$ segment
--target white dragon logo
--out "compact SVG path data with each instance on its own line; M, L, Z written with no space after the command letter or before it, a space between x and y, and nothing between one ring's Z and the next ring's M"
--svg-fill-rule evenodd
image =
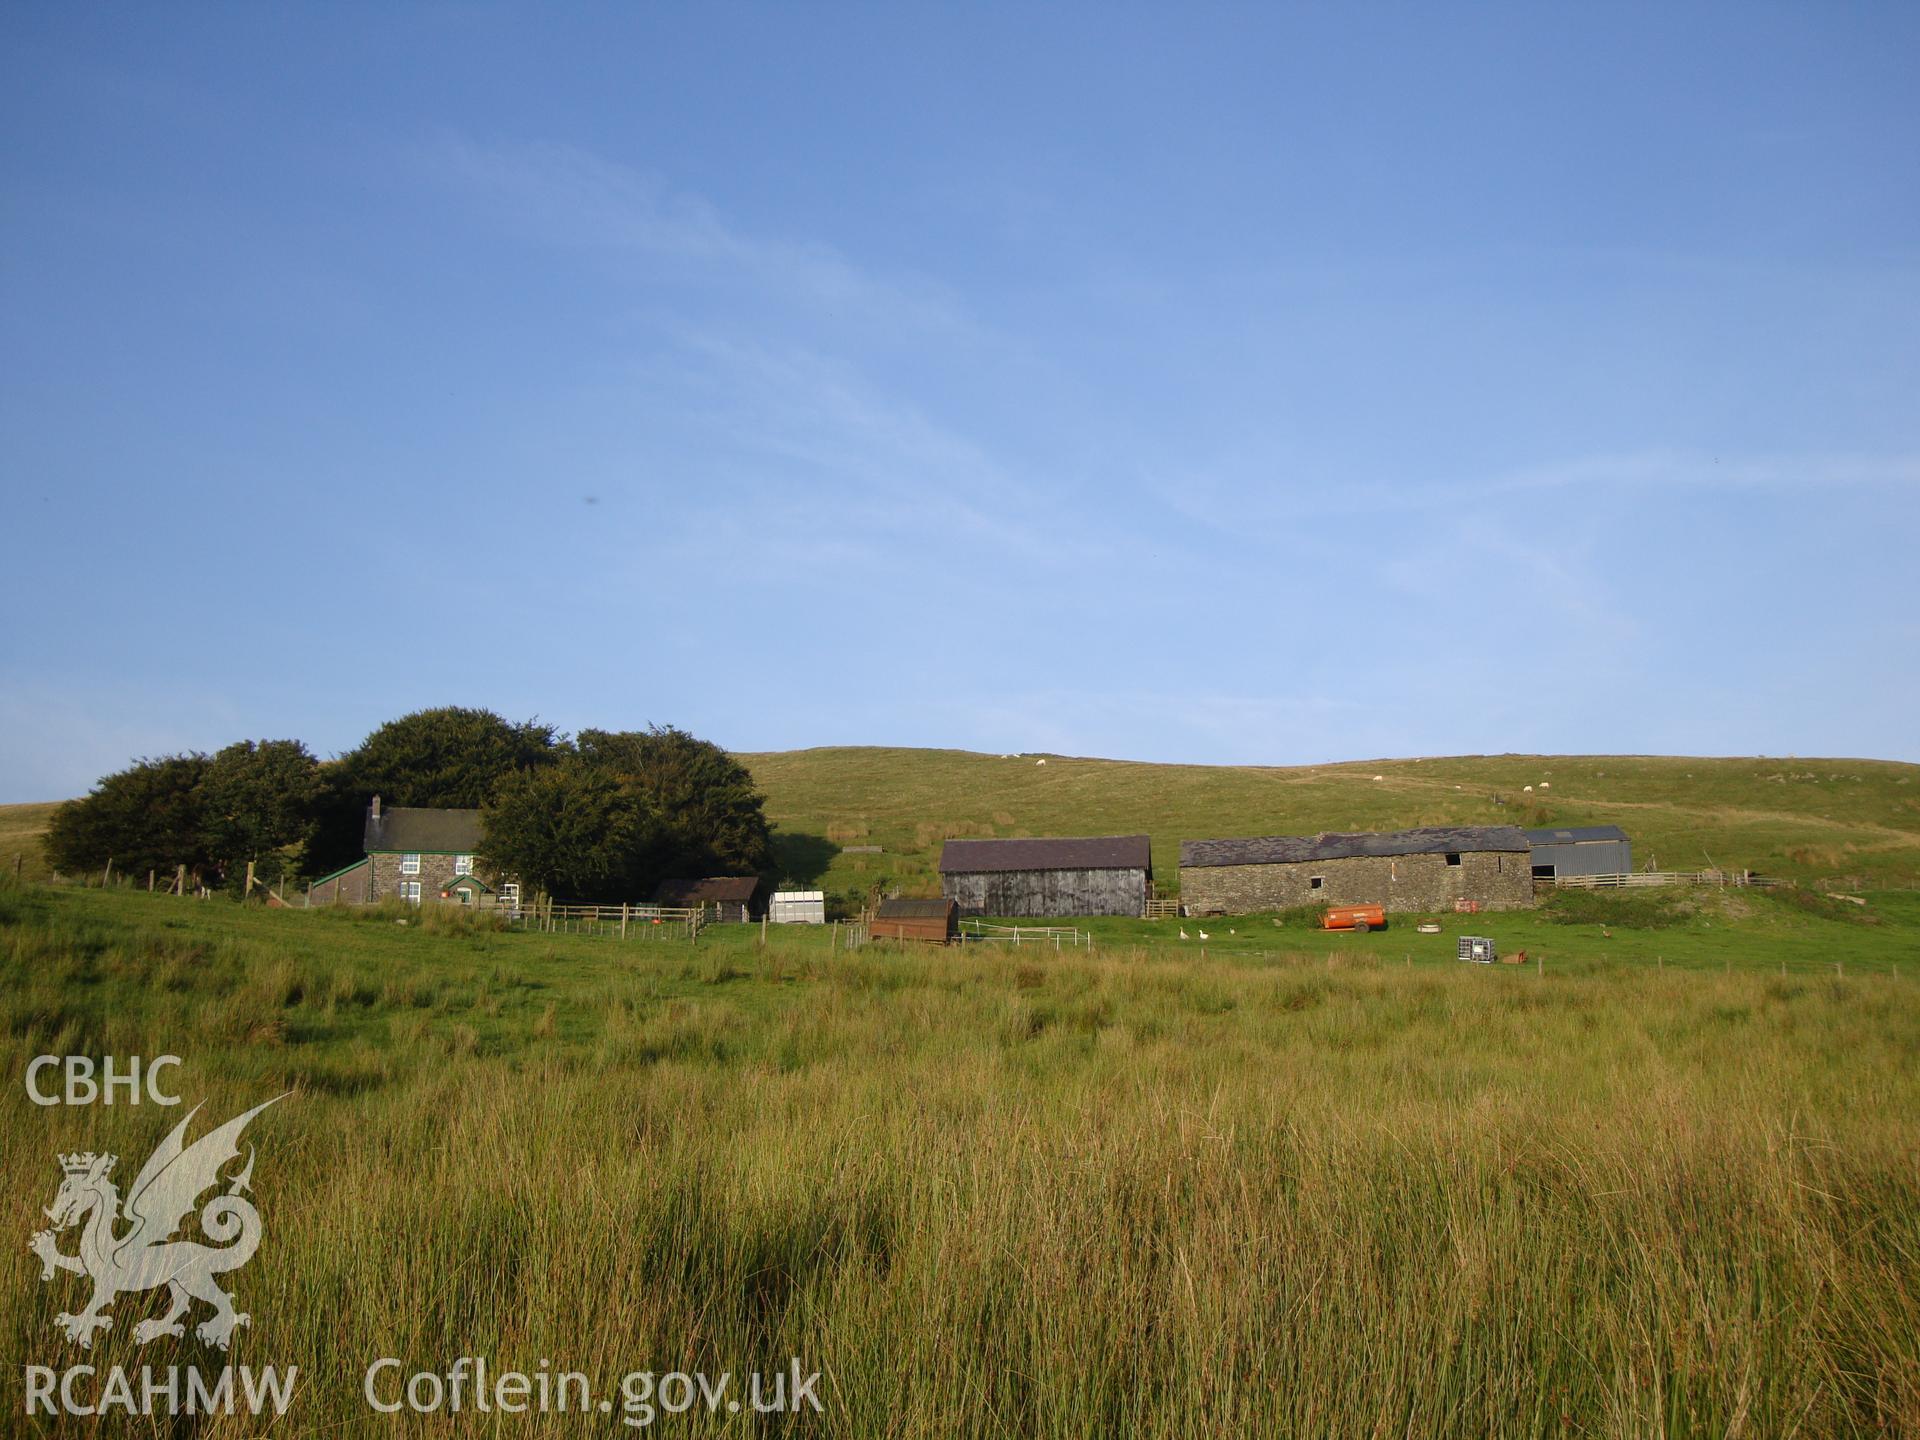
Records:
M236 1327L250 1324L250 1316L234 1311L233 1297L219 1288L214 1277L244 1265L256 1251L261 1233L260 1214L242 1193L249 1188L254 1156L199 1213L200 1228L216 1245L172 1238L205 1191L222 1182L221 1168L238 1156L239 1135L250 1120L283 1096L276 1097L226 1123L188 1146L182 1140L198 1106L160 1143L134 1180L123 1209L118 1189L109 1177L118 1157L90 1152L58 1157L65 1178L47 1215L53 1228L34 1233L28 1247L43 1261L43 1282L62 1270L92 1277L94 1288L89 1304L80 1314L58 1314L56 1323L69 1339L88 1349L96 1332L110 1328L114 1319L103 1311L119 1294L169 1287L172 1303L165 1317L142 1320L134 1329L135 1340L143 1345L162 1335L184 1336L183 1319L195 1298L212 1305L217 1313L196 1327L198 1338L225 1350ZM76 1255L63 1254L56 1247L55 1233L85 1219ZM132 1228L115 1234L124 1219Z

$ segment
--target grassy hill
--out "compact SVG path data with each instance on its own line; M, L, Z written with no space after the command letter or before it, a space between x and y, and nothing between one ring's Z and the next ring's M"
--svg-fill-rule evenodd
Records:
M1920 766L1881 761L1607 756L1481 756L1282 767L1168 765L1032 754L1009 758L955 750L843 747L742 755L768 796L788 875L844 893L883 884L930 887L945 838L1148 832L1159 879L1174 883L1180 839L1391 828L1444 823L1619 824L1634 838L1636 864L1670 869L1745 868L1845 888L1920 886ZM38 841L53 805L0 806L0 867L10 872L19 853L27 876L45 872ZM872 845L880 854L847 854L843 847Z
M1033 754L1010 758L949 750L850 747L743 755L766 792L796 877L820 872L828 889L861 888L878 879L910 885L929 882L944 838L1148 832L1158 879L1174 882L1180 839L1391 828L1447 823L1620 824L1634 839L1636 864L1671 869L1742 868L1839 886L1884 888L1920 885L1920 766L1879 761L1601 756L1481 756L1285 767L1163 765ZM839 854L845 845L880 845L881 855Z

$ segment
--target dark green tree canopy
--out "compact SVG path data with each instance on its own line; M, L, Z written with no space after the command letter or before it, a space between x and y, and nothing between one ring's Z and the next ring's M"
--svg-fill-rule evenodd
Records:
M611 732L590 729L580 732L576 744L583 762L628 779L663 821L665 852L655 858L664 878L719 874L767 873L773 863L772 828L764 813L764 800L747 768L721 747L676 728L655 726L643 731Z
M217 752L207 766L200 782L204 831L208 853L227 866L259 859L305 838L320 789L317 761L299 740L241 741Z
M518 773L502 782L483 812L483 861L500 874L516 876L535 892L587 900L630 898L650 883L647 869L660 840L658 819L630 781L572 758L561 763Z
M104 777L88 796L62 804L53 815L44 846L54 870L77 875L103 869L110 858L120 873L131 875L153 870L169 876L183 863L196 878L211 869L213 858L206 847L202 783L211 762L204 754L187 754L138 760L126 770Z
M360 857L366 806L375 793L390 805L463 808L483 807L503 778L554 762L563 749L553 728L534 720L515 724L484 708L442 707L415 712L380 726L357 747L322 768L323 786L304 865L310 874L323 874Z

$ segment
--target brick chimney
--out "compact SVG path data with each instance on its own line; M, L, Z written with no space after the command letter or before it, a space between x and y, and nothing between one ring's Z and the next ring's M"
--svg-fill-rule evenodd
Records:
M380 796L376 794L371 801L369 814L371 819L376 822L380 820L382 812L381 800Z

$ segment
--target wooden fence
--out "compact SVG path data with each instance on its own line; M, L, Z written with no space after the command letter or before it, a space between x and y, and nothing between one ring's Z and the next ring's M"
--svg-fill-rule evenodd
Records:
M508 915L509 928L532 932L601 935L623 938L675 938L696 939L701 930L714 921L714 910L708 906L676 907L647 904L598 905L571 904L537 901Z
M959 922L962 941L993 941L1019 946L1023 944L1050 946L1055 949L1091 947L1092 935L1075 927L1006 925L990 923L979 919L964 919Z
M1793 882L1746 872L1708 870L1693 872L1665 872L1653 871L1613 874L1535 877L1535 886L1565 889L1649 888L1679 884L1745 888L1771 888L1787 886Z

